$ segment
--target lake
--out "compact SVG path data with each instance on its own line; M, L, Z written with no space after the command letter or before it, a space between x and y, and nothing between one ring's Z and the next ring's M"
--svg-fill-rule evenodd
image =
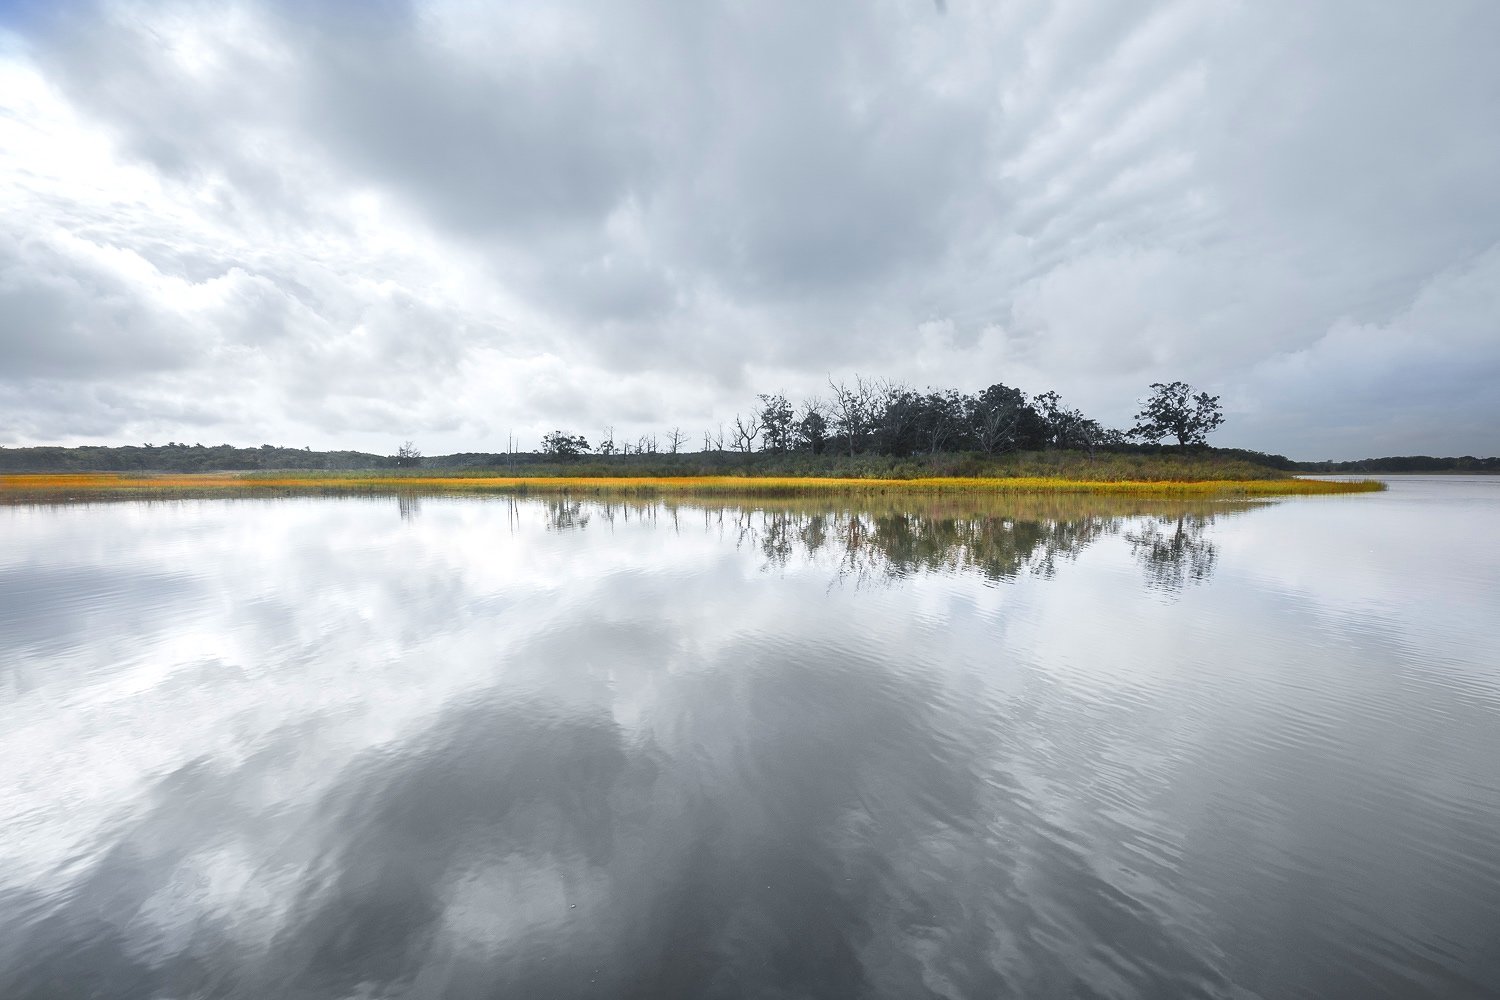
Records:
M1192 505L1064 497L963 502L920 498L851 511L835 502L635 503L426 496L31 505L0 508L0 997L366 997L1496 997L1500 979L1500 479L1410 476L1380 494Z

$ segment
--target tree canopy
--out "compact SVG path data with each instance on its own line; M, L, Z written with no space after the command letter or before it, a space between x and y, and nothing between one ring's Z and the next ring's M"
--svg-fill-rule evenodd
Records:
M1137 422L1131 433L1145 441L1158 442L1165 437L1175 437L1180 447L1205 444L1207 435L1220 426L1224 420L1218 397L1204 392L1193 393L1192 387L1185 382L1176 381L1169 383L1151 383L1152 392L1136 415Z
M543 454L561 457L574 457L588 453L591 449L585 437L581 435L572 435L560 430L555 430L542 437Z

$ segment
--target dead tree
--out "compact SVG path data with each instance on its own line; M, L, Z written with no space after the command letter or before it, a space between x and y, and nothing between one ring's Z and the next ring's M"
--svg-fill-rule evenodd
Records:
M736 449L747 454L752 451L754 440L759 434L761 429L758 415L752 411L747 419L737 414L734 419L733 433Z

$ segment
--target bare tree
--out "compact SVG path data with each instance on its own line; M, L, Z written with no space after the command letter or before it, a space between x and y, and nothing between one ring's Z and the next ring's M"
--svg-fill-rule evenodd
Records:
M606 425L603 435L601 435L601 442L597 450L598 454L606 456L615 454L617 447L614 438L614 429L612 425Z
M847 440L849 455L853 455L860 441L869 430L875 394L875 385L856 374L852 386L846 383L829 381L832 397L830 405L833 413L835 429Z
M981 449L987 454L994 454L999 451L1006 450L1013 441L1017 419L1014 411L1008 412L993 408L982 409L975 415L974 426L974 436Z
M668 437L668 442L670 453L674 455L678 454L681 447L686 442L686 436L680 427L673 427Z
M1072 432L1075 443L1087 452L1091 463L1095 461L1097 449L1102 445L1117 441L1121 436L1118 432L1110 430L1093 419L1084 417L1079 413Z
M734 419L734 425L733 430L736 449L745 453L752 451L755 438L759 435L761 428L758 416L753 410L747 419L737 414Z
M396 462L397 467L415 467L419 465L422 457L421 453L414 445L412 441L408 440L397 449Z
M658 441L656 435L648 433L641 436L637 443L637 453L652 454L657 453L658 447Z

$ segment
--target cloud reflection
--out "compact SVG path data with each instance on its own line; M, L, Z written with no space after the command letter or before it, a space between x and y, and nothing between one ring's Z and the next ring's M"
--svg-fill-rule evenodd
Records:
M72 752L38 755L35 782L8 793L26 823L60 822L78 843L68 857L39 853L0 897L0 993L21 998L100 991L110 996L939 996L1130 987L1148 993L1222 982L1164 882L1149 900L1124 893L1094 843L1131 844L1149 832L1128 812L1086 832L1057 812L1066 775L1093 770L1089 712L1060 691L1040 715L1024 700L956 688L950 658L992 655L987 632L913 643L891 629L922 627L903 586L925 575L958 583L1052 578L1089 546L1130 531L1160 509L1053 498L864 509L759 502L755 507L553 501L453 502L435 498L390 511L389 500L157 506L138 532L121 531L142 505L104 505L28 515L38 551L68 535L82 565L110 567L144 587L171 578L196 596L148 603L101 604L88 631L66 616L51 619L76 659L108 660L101 632L138 634L148 652L120 667L126 683L101 691L92 674L32 665L50 686L10 706L18 738L78 740ZM1129 941L1130 953L1079 966L1066 943ZM58 731L61 698L96 722L96 735ZM100 811L91 829L80 807L43 815L64 793ZM1180 522L1202 549L1214 513ZM139 770L114 786L109 757L139 760ZM173 661L185 631L205 636L191 660ZM880 594L826 584L851 578L884 582ZM164 578L187 550L193 572ZM1159 876L1148 853L1136 865L1146 880Z

